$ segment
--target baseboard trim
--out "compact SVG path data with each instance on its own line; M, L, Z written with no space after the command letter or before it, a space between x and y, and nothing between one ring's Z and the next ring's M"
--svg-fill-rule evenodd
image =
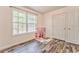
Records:
M12 46L6 48L2 50L0 50L0 53L4 53L3 52L14 47L18 47L17 46L25 44L25 43L33 41L35 39L30 40L25 42L24 42L16 44Z

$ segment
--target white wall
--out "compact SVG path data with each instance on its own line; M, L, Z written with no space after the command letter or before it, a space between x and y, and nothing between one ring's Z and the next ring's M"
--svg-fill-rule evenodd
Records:
M78 12L79 8L78 6L73 6L75 7L71 6L70 7L66 7L53 11L46 13L42 16L44 16L44 21L43 19L44 23L45 28L46 26L47 33L46 31L46 36L51 37L52 39L53 35L53 16L57 14L60 14L64 12L64 13L68 13L69 12L70 13L72 11L77 10L78 13L79 11ZM75 42L78 42L78 40L75 40ZM76 18L78 16L77 14ZM72 17L73 17L73 16L72 15ZM66 18L67 18L67 17L66 16ZM66 24L66 26L67 26L67 25ZM67 33L67 32L66 31L66 33ZM73 32L72 31L72 33L73 33ZM70 34L69 33L69 35L70 35ZM66 34L66 36L67 36L67 35ZM75 36L75 35L74 34L74 36ZM76 36L77 36L77 35L76 34Z
M62 12L66 9L62 8L60 9L46 13L42 16L44 16L43 20L44 18L43 22L44 20L44 25L46 28L46 35L47 37L51 37L52 39L53 35L53 22L52 24L53 20L53 15L54 15Z
M48 14L45 14L44 17L44 25L46 28L46 37L51 37L52 33L52 19L51 21L52 18L53 17Z
M11 13L11 7L7 6L0 6L0 50L4 49L17 44L20 43L28 41L34 38L34 33L27 33L22 35L14 36L12 34L12 22L11 24L12 19L11 16L12 18ZM42 25L42 18L41 14L38 14L38 26L37 24L38 27ZM30 10L29 9L29 11L30 11ZM33 11L32 10L32 12L33 12Z

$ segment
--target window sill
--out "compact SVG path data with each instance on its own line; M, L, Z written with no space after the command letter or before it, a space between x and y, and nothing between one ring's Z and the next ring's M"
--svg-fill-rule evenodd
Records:
M26 32L28 33L24 33L12 35L13 37L20 36L31 34L36 32Z

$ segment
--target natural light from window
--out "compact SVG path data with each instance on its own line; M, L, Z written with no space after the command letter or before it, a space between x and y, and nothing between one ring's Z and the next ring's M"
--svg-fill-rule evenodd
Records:
M16 35L24 33L33 32L36 30L37 19L37 15L27 12L23 11L19 11L19 9L13 9L12 13L13 11L12 15L13 13L13 35Z

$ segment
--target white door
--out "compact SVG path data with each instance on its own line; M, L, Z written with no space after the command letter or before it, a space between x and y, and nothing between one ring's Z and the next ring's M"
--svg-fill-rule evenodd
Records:
M67 14L68 18L67 17L68 29L68 37L67 41L71 42L72 43L79 44L79 12L77 10L75 11L76 10L72 11Z
M65 40L65 28L66 30L65 25L65 20L66 22L65 17L66 15L64 13L60 14L54 15L53 20L53 26L54 32L53 30L54 35L53 33L54 37L55 38L59 38L57 39Z
M75 38L74 36L75 34L74 30L75 32L75 13L73 12L68 12L67 15L67 25L66 23L67 27L67 31L69 32L66 33L69 33L65 35L67 35L67 39L65 39L69 42L73 43Z
M74 43L79 44L79 9L76 13L75 11L75 15L74 24L74 29L75 27L74 32Z

